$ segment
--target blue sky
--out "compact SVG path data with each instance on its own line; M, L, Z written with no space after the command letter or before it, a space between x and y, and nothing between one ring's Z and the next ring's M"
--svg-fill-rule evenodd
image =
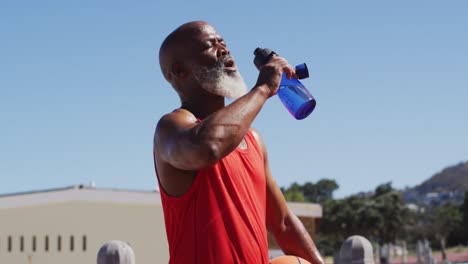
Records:
M1 1L0 6L0 193L6 193L64 186L95 181L98 187L108 187L151 190L157 187L152 160L152 139L156 122L163 114L181 105L176 94L160 73L157 57L159 46L166 35L181 24L193 20L210 21L225 39L248 85L252 88L258 73L252 63L254 49L259 46L272 48L288 59L291 64L308 63L311 78L302 81L317 100L317 107L308 118L298 121L291 117L276 97L270 99L254 123L266 141L273 173L280 186L328 178L335 179L341 187L334 195L341 197L361 191L373 190L378 184L390 181L398 188L418 184L446 166L468 160L468 1L298 1L273 3L269 1L97 1L58 1Z

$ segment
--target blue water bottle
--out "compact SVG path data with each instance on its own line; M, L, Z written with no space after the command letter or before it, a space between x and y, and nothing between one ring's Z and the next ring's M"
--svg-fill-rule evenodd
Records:
M288 80L285 73L283 73L278 92L278 96L291 115L298 120L306 118L314 109L316 105L316 101L310 93L298 79L292 77L292 78ZM263 65L276 53L270 49L264 48L257 48L254 52L255 57L253 62L258 69ZM295 71L299 79L304 79L309 77L308 69L305 63L296 66Z

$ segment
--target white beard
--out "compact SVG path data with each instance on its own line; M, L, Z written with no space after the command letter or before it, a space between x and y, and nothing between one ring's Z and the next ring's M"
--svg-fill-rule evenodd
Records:
M236 99L240 97L245 94L247 90L247 86L244 81L242 77L238 71L231 73L226 73L224 69L224 62L220 60L220 63L217 63L213 68L205 67L198 67L193 73L195 78L204 89L210 93L221 96L226 97L230 99Z

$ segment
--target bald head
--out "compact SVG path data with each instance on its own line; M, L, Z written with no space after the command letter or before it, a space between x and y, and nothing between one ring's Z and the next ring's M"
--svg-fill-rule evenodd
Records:
M176 29L166 37L161 46L159 52L159 61L162 72L167 81L171 81L170 74L174 63L181 63L187 56L191 52L189 45L193 42L195 37L201 34L203 30L203 28L207 26L212 27L209 23L202 21L192 21L182 25Z
M201 21L195 21L184 24L169 34L162 44L160 49L159 56L161 70L165 78L172 86L179 95L182 101L190 99L207 92L219 96L224 96L230 98L235 98L246 92L246 86L236 67L235 62L229 51L224 40L209 23Z

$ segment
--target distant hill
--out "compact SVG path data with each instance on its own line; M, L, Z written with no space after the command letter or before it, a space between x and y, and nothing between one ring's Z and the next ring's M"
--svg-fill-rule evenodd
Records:
M412 189L420 194L426 194L432 192L462 191L468 190L468 162L461 162L459 164L445 168L441 172L437 173L430 178L419 185Z

